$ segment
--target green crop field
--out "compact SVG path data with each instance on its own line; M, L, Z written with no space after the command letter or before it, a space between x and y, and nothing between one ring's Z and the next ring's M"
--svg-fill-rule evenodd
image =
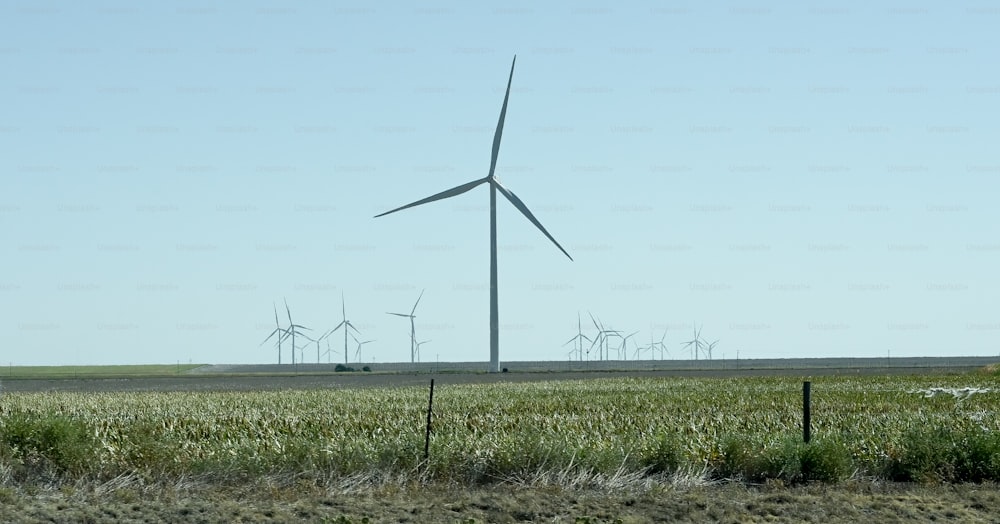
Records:
M853 477L938 481L1000 480L1000 382L995 372L963 375L820 378L812 382L812 444L801 444L802 380L785 378L702 379L609 379L440 386L435 390L433 427L428 460L423 455L428 390L414 387L251 392L4 393L0 400L0 480L112 478L126 474L152 479L197 477L227 483L270 476L308 478L321 482L361 475L375 482L389 478L481 484L512 481L586 482L596 478L664 478L681 475L756 481L769 479L837 481Z

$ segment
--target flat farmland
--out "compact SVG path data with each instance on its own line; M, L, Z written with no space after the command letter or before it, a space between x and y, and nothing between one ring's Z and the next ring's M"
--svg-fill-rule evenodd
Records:
M837 367L814 362L795 368L741 367L709 369L705 362L688 369L517 371L494 375L447 369L436 372L332 373L323 369L285 373L245 366L204 367L174 376L39 379L4 379L0 410L0 521L196 521L461 522L626 522L685 521L786 522L911 521L995 522L1000 472L1000 381L995 368L956 360L929 366ZM802 378L813 381L813 442L801 443ZM433 426L428 457L423 457L428 382L436 380Z

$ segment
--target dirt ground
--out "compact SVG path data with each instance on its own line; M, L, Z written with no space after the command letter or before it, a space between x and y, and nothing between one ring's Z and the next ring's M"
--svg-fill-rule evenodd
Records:
M728 484L694 487L657 487L614 493L566 490L558 487L529 488L506 485L483 487L438 486L383 488L332 494L311 486L243 491L208 487L150 488L119 486L27 492L0 489L0 523L76 522L106 523L131 522L323 522L342 523L381 522L416 523L481 522L496 523L523 522L587 523L702 522L813 522L817 523L856 522L929 522L1000 523L1000 487L993 485L921 486L857 482L834 486L814 485L795 487Z
M432 378L437 385L474 384L504 382L527 382L557 380L578 380L623 377L661 377L722 378L746 376L778 376L803 377L902 374L925 374L939 372L969 371L973 369L957 368L896 367L892 368L822 368L800 369L744 369L660 370L537 372L516 372L497 374L462 372L436 373L337 373L289 374L202 374L196 373L165 377L103 378L2 379L2 391L17 392L69 391L94 392L119 391L248 391L304 389L427 386Z

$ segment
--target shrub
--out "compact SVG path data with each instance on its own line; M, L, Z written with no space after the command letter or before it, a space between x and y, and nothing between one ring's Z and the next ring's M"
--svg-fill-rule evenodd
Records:
M961 445L955 447L956 455L954 462L955 474L958 480L974 482L995 481L1000 481L1000 433L974 430L966 434Z
M849 449L838 439L828 438L801 445L800 452L800 470L803 481L818 481L832 483L847 479L853 472L853 461Z
M720 450L722 462L717 469L723 476L740 478L756 482L775 479L791 482L813 481L836 482L845 479L853 472L853 460L847 447L837 439L820 439L807 444L800 441L798 437L789 436L768 445L753 442L745 437L730 437L724 440Z
M677 470L684 463L685 459L683 447L677 435L665 433L662 433L654 443L652 449L648 450L642 460L643 466L647 467L651 473L671 473Z
M94 459L98 457L99 450L91 428L81 421L60 415L35 416L24 414L13 414L6 419L0 431L0 441L5 449L4 454L9 454L37 474L50 467L58 473L81 474L91 469Z
M889 458L887 475L893 480L902 481L932 482L937 481L947 481L954 478L954 465L952 460L955 455L955 443L952 433L944 428L924 429L913 428L903 434L901 441L901 451L895 456Z

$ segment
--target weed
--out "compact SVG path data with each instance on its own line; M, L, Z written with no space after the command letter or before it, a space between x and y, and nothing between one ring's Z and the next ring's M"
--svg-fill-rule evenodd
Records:
M673 433L663 433L655 440L651 449L647 451L645 455L642 459L643 466L647 467L651 473L672 473L678 470L685 461L684 449L679 437Z

